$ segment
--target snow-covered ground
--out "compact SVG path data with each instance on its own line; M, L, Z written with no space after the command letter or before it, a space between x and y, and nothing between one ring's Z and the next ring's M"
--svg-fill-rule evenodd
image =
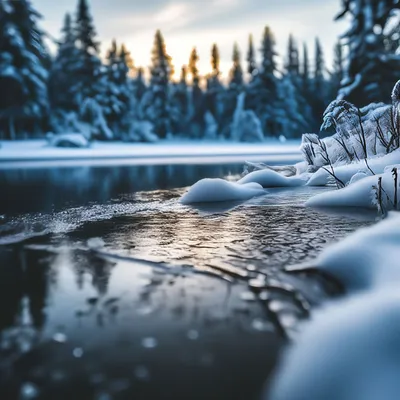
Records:
M268 141L263 143L249 144L230 142L180 142L170 141L151 143L94 142L90 148L58 148L46 146L45 140L28 140L24 141L0 141L0 167L10 163L21 162L29 163L40 161L57 161L58 167L61 161L67 162L86 161L103 163L107 161L116 160L134 163L140 161L141 164L147 162L153 164L167 162L176 163L217 162L240 162L248 160L258 161L266 159L270 162L277 163L299 161L301 157L298 141L289 141L285 143L280 143L276 141Z

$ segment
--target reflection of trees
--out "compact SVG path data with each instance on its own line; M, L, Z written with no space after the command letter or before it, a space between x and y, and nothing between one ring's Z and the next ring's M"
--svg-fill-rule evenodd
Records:
M15 250L11 251L0 251L0 332L4 329L15 325L19 319L21 323L22 304L24 298L28 298L28 310L30 318L34 327L38 329L44 328L45 320L45 308L48 295L48 274L50 267L47 262L42 262L42 258L43 254L21 250Z
M76 278L77 287L81 290L84 289L84 279L86 273L91 277L91 284L98 294L101 297L107 294L109 282L114 264L104 259L97 257L93 254L89 253L79 253L73 260L74 270Z
M9 214L23 212L52 211L54 207L59 209L68 205L82 205L92 201L99 202L106 202L120 195L142 191L149 191L159 189L166 189L190 186L198 180L207 177L218 177L233 173L240 173L242 169L241 165L160 165L158 166L90 167L85 167L14 170L0 171L0 187L7 187L7 196L0 196L0 212ZM29 193L30 202L26 202L26 197Z

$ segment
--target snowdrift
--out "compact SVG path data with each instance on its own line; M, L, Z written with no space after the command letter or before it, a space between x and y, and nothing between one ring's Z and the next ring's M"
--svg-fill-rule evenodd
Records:
M222 179L203 179L193 185L185 195L181 198L180 202L185 205L197 203L210 202L237 201L235 200L247 200L257 196L262 196L266 193L262 186L256 183L252 183L240 185L241 184L226 181Z
M239 184L245 184L253 182L260 184L263 188L282 187L293 187L304 186L307 182L307 176L286 177L279 173L269 169L265 169L263 170L255 171L248 174L238 181Z
M367 166L376 174L382 174L387 166L400 164L400 149L383 156L368 159L368 166L364 160L355 163L334 167L334 173L336 177L346 184L349 182L354 175L361 171L368 175L372 175L372 173ZM327 170L331 171L330 167L324 167L327 169L321 168L313 174L307 184L309 186L324 186L328 184L332 181L332 176Z
M266 399L273 400L379 400L397 399L400 392L400 342L397 335L400 330L400 294L395 290L382 290L341 301L316 313L308 324L304 326L302 332L295 345L287 352L277 373L269 395Z
M359 207L372 209L381 208L385 211L400 208L399 196L396 196L396 191L400 191L398 182L396 182L392 172L392 168L389 166L384 174L369 176L358 173L356 174L349 185L343 189L335 190L319 194L313 197L306 202L306 206L313 207ZM396 168L399 174L400 170Z

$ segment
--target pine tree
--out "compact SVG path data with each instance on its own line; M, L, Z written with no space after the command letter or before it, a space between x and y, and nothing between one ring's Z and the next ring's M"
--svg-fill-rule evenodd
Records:
M197 65L199 58L196 47L195 49L194 47L193 49L190 56L189 62L189 66L188 66L190 74L191 74L192 78L193 85L198 85L200 80L199 75L199 71Z
M325 65L323 52L321 44L318 38L316 38L315 43L315 63L313 79L313 86L312 101L311 101L315 123L314 130L318 129L321 124L322 120L322 116L324 111L328 105L330 100L328 97L328 83L325 77L325 73L326 69Z
M140 102L147 89L147 88L144 77L144 69L140 66L137 70L137 74L133 84L134 86L134 96L138 102Z
M339 40L334 48L334 53L333 70L331 76L331 80L332 94L331 98L336 98L337 95L340 88L341 83L344 77L344 66L343 47Z
M293 35L289 35L287 54L285 68L285 73L281 81L280 90L280 94L281 106L286 117L283 122L284 128L284 135L287 137L300 137L302 133L307 132L312 125L312 112L309 103L309 94L307 86L309 81L308 60L307 48L304 46L304 54L303 67L300 74L300 64L298 48Z
M43 34L37 23L41 16L32 6L30 1L26 0L14 1L9 0L0 6L0 32L1 36L0 45L0 84L1 92L8 94L0 102L0 112L7 122L8 128L3 126L3 130L8 132L9 137L13 139L16 135L16 129L21 129L27 132L34 132L43 131L48 113L48 95L47 88L49 57L43 42ZM18 118L18 125L14 123Z
M179 82L173 85L173 88L171 98L171 128L173 133L182 135L186 134L187 124L189 109L189 97L187 81L187 67L183 66L181 69L181 74Z
M200 81L199 71L197 65L199 58L196 48L193 48L190 56L188 68L190 73L192 77L192 86L189 110L189 122L190 128L189 133L192 138L199 138L203 135L205 128L205 122L204 118L205 114L204 96L202 91L199 85Z
M266 27L263 34L261 50L261 68L250 83L246 89L246 97L245 108L254 111L261 122L262 128L266 136L275 136L281 133L281 121L283 116L279 115L279 82L275 74L277 70L275 44L275 39L272 32L269 27Z
M252 78L254 77L254 76L257 72L257 65L255 59L255 53L253 39L253 35L249 35L249 43L248 47L247 60L248 64L247 71Z
M79 100L80 104L85 98L94 98L98 93L98 89L97 84L100 77L101 69L101 65L99 57L99 44L96 40L96 32L91 14L90 13L87 0L79 0L75 23L75 41L78 51L78 57L76 60L76 77L78 84L77 91L80 98Z
M75 38L72 25L72 20L70 14L66 13L64 20L64 25L62 29L62 37L60 41L57 54L52 64L49 80L49 93L51 106L53 110L58 110L62 112L77 111L79 106L76 100L76 91L75 87L76 83L76 59L78 56L78 51L75 45Z
M147 111L148 118L154 125L154 132L161 138L165 138L167 134L171 130L170 126L169 109L169 83L174 71L171 58L168 54L163 36L160 30L158 30L155 35L154 46L152 52L152 64L150 68L151 78L149 91L151 91L151 104Z
M230 72L230 86L236 88L240 90L243 84L243 70L241 64L241 57L238 45L236 42L234 45L232 58L233 64L233 66Z
M218 78L220 74L220 55L219 50L217 44L213 44L211 54L211 59L212 73L213 77Z
M360 107L371 102L388 101L391 90L398 79L398 72L400 68L400 57L395 53L398 49L397 36L394 42L391 38L392 31L391 27L398 25L397 18L395 11L400 9L400 3L396 0L342 0L342 10L336 18L337 20L349 17L351 21L351 27L343 36L348 44L348 57L345 75L338 97L354 103Z
M304 43L303 48L303 61L301 75L303 91L304 94L307 95L309 94L310 86L310 70L309 65L308 48L306 44L307 43Z
M300 64L299 59L299 53L297 45L292 34L289 36L288 45L288 51L287 58L285 66L287 73L296 76L300 75L299 74L299 68Z

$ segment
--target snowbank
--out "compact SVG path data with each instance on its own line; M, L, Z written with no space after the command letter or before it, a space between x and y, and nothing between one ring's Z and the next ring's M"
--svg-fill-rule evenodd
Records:
M394 282L400 283L400 268L399 264L400 252L400 213L389 213L388 218L372 227L361 229L342 241L329 247L319 255L315 263L320 269L328 272L340 280L349 291L380 287L384 284L390 284Z
M400 392L400 343L399 339L400 325L400 296L397 290L384 290L357 296L339 302L316 313L310 322L306 324L294 347L287 352L273 382L269 400L370 400L397 399Z
M203 179L194 184L184 196L180 200L182 204L189 204L207 202L220 202L224 201L247 200L254 197L263 195L266 193L262 186L256 183L240 184L226 181L222 179Z
M377 208L378 182L380 178L382 187L381 196L382 196L381 203L385 211L395 208L395 181L390 169L385 173L380 175L368 176L362 179L361 173L355 174L351 184L344 188L319 194L313 197L306 202L306 206L313 207L350 207ZM400 198L400 189L397 184L399 195ZM396 205L400 205L399 198Z
M364 160L354 163L337 167L334 167L335 176L340 179L343 183L347 184L355 174L361 171L368 175L372 175L367 166ZM385 168L389 165L400 164L400 149L381 157L370 158L367 163L375 174L380 174L384 172ZM332 176L323 168L321 168L313 174L307 184L309 186L325 186L332 180ZM327 169L330 171L330 167L324 167Z
M48 146L53 147L57 147L80 148L86 148L90 147L90 142L85 136L80 133L76 133L54 134L51 133L47 135Z
M277 187L293 187L304 186L307 182L307 176L286 177L279 173L269 169L265 169L263 170L255 171L248 174L237 182L240 184L245 184L253 182L257 183L264 187L268 188Z

